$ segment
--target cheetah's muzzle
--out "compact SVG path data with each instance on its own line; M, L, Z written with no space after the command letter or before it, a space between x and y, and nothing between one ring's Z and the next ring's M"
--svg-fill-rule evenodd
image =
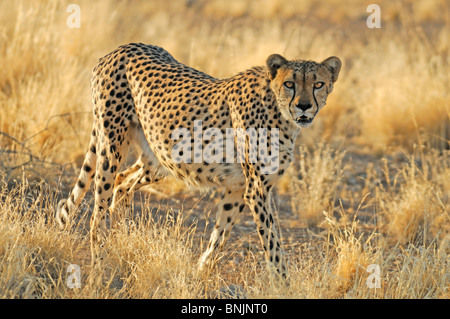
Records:
M301 116L294 119L297 124L301 126L308 126L312 123L313 119L313 118L308 117L304 115Z

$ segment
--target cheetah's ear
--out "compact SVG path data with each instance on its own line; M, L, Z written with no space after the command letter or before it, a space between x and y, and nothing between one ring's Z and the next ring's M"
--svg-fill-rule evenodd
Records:
M277 71L283 64L287 62L287 60L282 56L278 54L272 54L267 58L266 62L268 70L268 75L271 81L275 78Z
M331 78L332 82L336 82L338 78L339 73L342 65L341 60L337 57L333 56L328 58L322 62L322 65L325 65L331 72L332 77Z

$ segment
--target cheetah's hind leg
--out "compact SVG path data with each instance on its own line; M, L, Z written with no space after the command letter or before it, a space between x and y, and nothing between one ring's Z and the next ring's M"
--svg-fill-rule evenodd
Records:
M110 208L110 211L112 215L112 222L114 226L121 220L126 219L131 207L131 202L135 192L147 186L147 191L163 196L166 195L152 188L148 188L148 186L161 180L164 176L158 170L158 166L150 156L150 158L144 153L142 153L134 165L125 171L120 173L116 177L114 187L113 197Z

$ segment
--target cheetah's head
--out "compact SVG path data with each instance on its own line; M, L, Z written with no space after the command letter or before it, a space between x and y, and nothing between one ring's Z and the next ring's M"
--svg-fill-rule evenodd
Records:
M276 97L277 103L281 113L284 118L289 121L294 121L297 126L304 127L308 127L312 122L319 111L326 103L327 98L333 87L333 83L337 80L341 67L341 62L339 58L335 57L331 57L320 63L311 61L298 60L292 61L287 60L279 54L272 54L267 60L268 75L271 82L270 86Z

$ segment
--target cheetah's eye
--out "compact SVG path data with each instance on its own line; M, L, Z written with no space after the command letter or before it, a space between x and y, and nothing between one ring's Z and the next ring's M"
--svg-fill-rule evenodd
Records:
M317 89L319 89L323 87L324 86L324 82L317 82L314 84L314 88Z
M289 89L295 88L294 87L294 82L289 81L285 81L287 82L284 82L284 86Z

